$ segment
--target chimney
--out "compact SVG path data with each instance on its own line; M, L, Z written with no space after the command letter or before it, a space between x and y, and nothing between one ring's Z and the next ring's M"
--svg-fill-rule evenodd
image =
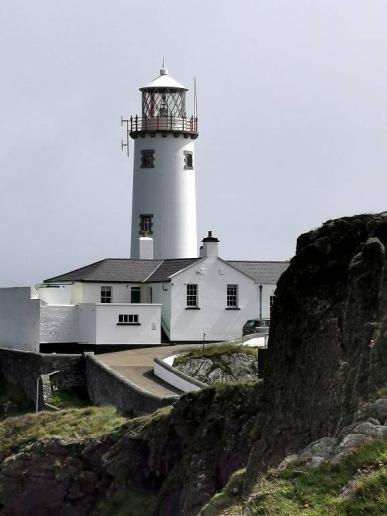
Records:
M140 238L139 236L139 259L153 259L153 239L154 238L141 236Z
M218 246L219 240L216 238L212 236L212 231L208 231L208 236L206 237L202 240L203 244L203 256L206 257L218 257Z

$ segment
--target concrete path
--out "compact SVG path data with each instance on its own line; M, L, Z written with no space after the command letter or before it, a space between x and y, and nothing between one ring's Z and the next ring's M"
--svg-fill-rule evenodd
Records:
M148 348L143 348L105 354L95 355L95 358L108 366L137 386L161 398L169 396L181 395L183 392L177 389L155 376L153 372L153 361L155 357L182 352L187 352L199 346L185 345L178 345L174 346L163 346Z

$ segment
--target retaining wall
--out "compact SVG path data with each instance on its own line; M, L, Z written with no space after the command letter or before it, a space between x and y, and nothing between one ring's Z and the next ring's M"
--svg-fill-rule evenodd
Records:
M119 409L123 414L130 416L139 416L148 414L156 410L161 407L173 404L178 398L178 396L174 396L163 398L158 397L141 389L106 365L96 359L93 353L86 353L86 379L89 396L92 402L97 405L113 405Z
M86 387L85 362L84 355L73 355L41 354L27 351L11 350L0 348L0 371L8 382L20 385L28 399L35 403L36 397L36 389L37 379L43 374L47 374L53 371L59 370L59 373L52 379L58 387L63 390L70 389L76 387Z

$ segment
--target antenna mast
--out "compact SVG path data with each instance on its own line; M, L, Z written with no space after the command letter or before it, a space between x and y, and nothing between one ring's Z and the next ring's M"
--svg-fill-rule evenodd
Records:
M194 75L194 116L196 119L197 115L197 87L196 78Z
M125 125L126 141L121 140L121 149L123 152L126 147L126 153L129 158L129 133L130 135L129 126L129 120L127 119L123 119L121 115L121 127L124 127Z

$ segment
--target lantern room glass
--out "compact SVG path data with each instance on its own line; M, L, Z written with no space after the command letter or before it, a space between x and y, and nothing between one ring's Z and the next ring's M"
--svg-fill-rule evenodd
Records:
M182 118L186 118L186 93L184 90L176 89L169 89L164 88L160 89L156 89L146 90L142 92L142 116L145 118L168 117L170 116Z

